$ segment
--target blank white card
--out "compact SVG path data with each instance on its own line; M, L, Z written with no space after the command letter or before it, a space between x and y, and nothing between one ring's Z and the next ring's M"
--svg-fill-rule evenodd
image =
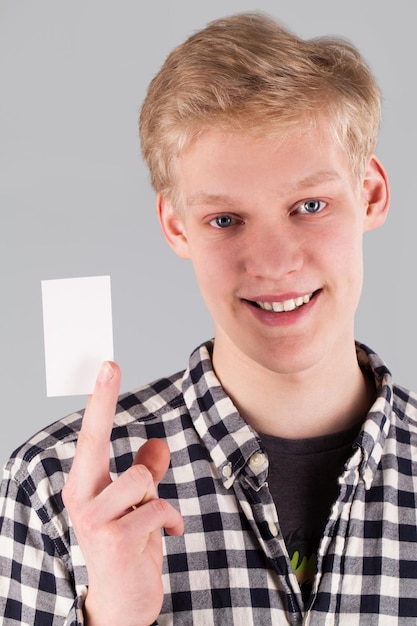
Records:
M102 362L108 360L113 360L113 336L110 276L104 276L47 280L41 282L42 294L46 375L47 396L83 395L92 393L97 375Z

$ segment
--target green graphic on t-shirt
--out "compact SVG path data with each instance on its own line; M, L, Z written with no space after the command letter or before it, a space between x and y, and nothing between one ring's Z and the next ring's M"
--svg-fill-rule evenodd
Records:
M314 579L316 573L317 565L317 559L316 554L312 554L308 559L307 556L300 557L299 551L295 551L291 559L291 564L294 572L300 585L310 582L311 584Z

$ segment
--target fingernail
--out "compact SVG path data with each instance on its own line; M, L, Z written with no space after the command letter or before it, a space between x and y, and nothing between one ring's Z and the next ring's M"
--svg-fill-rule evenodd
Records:
M111 380L114 374L113 369L110 363L108 362L104 362L101 366L101 367L98 374L98 380L103 383L105 383Z

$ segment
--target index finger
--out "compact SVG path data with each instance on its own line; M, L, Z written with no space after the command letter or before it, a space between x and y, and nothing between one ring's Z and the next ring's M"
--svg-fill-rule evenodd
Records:
M80 431L72 467L68 480L77 486L78 497L92 497L98 494L110 483L109 470L109 463L110 453L109 446L119 392L121 375L119 367L114 362L106 361L102 365L97 378L93 394L89 396Z

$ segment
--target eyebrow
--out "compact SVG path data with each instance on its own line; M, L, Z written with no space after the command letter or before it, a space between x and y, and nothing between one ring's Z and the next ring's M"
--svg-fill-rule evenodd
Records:
M291 191L297 191L307 187L313 187L324 182L329 182L334 181L341 180L341 177L336 170L330 169L332 170L321 170L310 175L298 181L289 187Z
M325 182L329 182L341 180L341 177L336 170L321 170L303 178L288 186L284 191L292 193L295 192L300 191L306 188L313 187ZM214 194L203 192L198 192L186 198L186 203L188 206L192 206L200 204L207 204L212 206L227 207L232 208L235 204L232 197L225 194Z
M199 192L190 196L186 199L186 203L188 206L192 206L200 204L208 204L214 206L230 206L230 207L234 204L232 198L227 195L219 194L212 194L203 192Z

